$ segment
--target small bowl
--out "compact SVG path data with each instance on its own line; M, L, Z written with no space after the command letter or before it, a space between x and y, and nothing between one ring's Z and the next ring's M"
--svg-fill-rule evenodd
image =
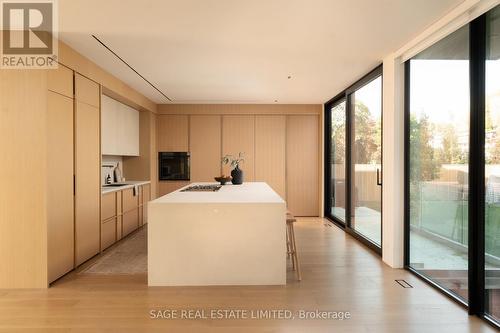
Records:
M214 179L222 185L225 185L225 183L231 181L232 177L230 176L226 177L214 177Z

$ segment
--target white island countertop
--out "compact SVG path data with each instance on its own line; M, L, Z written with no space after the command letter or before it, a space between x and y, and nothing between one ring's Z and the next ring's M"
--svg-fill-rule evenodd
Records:
M191 191L182 193L180 189L148 203L148 285L153 286L196 286L219 285L284 285L286 281L286 220L286 202L265 182L250 182L239 185L224 185L217 191L203 192ZM195 183L187 186L214 184L216 183Z
M275 192L271 188L266 182L249 182L239 185L225 184L217 191L190 191L182 192L182 190L190 186L197 185L217 185L217 183L209 182L196 182L188 185L180 189L170 193L152 201L152 203L239 203L284 203L284 200Z

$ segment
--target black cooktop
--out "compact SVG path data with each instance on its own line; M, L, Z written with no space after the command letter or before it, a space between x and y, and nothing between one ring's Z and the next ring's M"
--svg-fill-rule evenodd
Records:
M221 187L221 185L194 185L190 186L181 190L181 192L214 192L218 191Z

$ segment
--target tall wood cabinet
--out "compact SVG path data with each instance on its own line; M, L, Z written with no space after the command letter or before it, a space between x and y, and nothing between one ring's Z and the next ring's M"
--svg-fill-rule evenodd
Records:
M190 161L191 169L190 177L192 182L207 182L214 181L214 177L221 173L221 116L217 115L192 115L190 118L190 137L189 141L190 145Z
M286 116L282 115L257 115L255 122L255 180L266 182L284 199L286 199Z
M75 74L75 153L74 157L75 169L75 264L79 265L98 253L100 249L100 182L100 109L100 89L98 84L78 74Z
M318 216L319 208L319 120L317 115L291 115L287 117L287 141L286 145L287 185L287 207L297 216Z
M73 190L73 172L74 168L73 159L74 152L73 133L73 71L63 66L59 66L58 70L50 70L48 77L47 112L47 171L48 175L47 200L47 211L48 273L48 281L51 282L73 269L74 265L74 213Z
M241 167L244 171L244 181L250 182L255 180L255 116L253 115L224 115L223 118L222 146L223 156L228 154L236 156L243 151L245 160ZM224 174L229 174L230 172L229 166L224 166Z

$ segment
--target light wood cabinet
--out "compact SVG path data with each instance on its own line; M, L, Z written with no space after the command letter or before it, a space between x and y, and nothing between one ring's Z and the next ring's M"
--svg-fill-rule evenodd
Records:
M214 177L219 176L221 172L221 116L217 115L192 115L190 118L190 138L189 142L190 146L190 159L191 171L190 178L192 182L199 182L214 181Z
M107 248L115 243L117 239L116 240L117 224L117 217L112 217L114 218L109 219L101 224L101 251L105 250Z
M139 111L132 108L105 95L102 95L101 106L101 149L103 155L136 156L139 156Z
M75 72L75 99L80 102L85 103L92 106L96 108L100 108L100 91L99 84Z
M47 171L48 175L47 200L47 209L48 279L48 283L52 282L74 268L74 219L73 174L73 99L49 90L47 98ZM69 89L64 89L63 80L58 80L57 91L72 90L72 71L71 80L64 83L69 85Z
M94 82L76 73L75 80L76 84L75 89L76 102L75 107L75 174L76 178L75 199L75 264L79 265L98 253L100 249L100 199L101 195L100 188L100 123L99 100L99 86Z
M65 96L73 99L73 71L70 69L60 64L57 69L52 69L47 72L47 84L48 90Z
M157 119L157 149L161 152L185 152L189 151L189 120L188 116L182 115L159 115Z
M255 116L251 115L223 115L223 122L222 145L223 156L229 154L236 156L243 151L245 160L240 167L244 172L244 181L247 182L254 181L255 177L255 170L254 166L255 160ZM223 170L226 175L230 175L230 170L229 166L224 166Z
M139 224L138 215L138 209L136 206L136 208L130 211L126 212L123 213L122 227L123 237L127 236L129 234L138 228Z
M287 189L287 205L294 215L299 216L317 216L319 209L319 193L318 189L319 183L319 120L318 116L306 115L294 115L287 117L287 143L286 141L287 171L286 173L287 179L286 185Z
M255 180L266 182L284 199L286 198L286 116L279 115L259 116L255 119Z
M113 217L117 216L117 202L116 198L117 196L117 192L110 192L112 193L107 193L102 195L101 202L101 220L103 221Z
M122 199L123 211L124 213L137 208L139 204L139 194L134 195L134 190L133 188L129 188L121 191L122 193Z

